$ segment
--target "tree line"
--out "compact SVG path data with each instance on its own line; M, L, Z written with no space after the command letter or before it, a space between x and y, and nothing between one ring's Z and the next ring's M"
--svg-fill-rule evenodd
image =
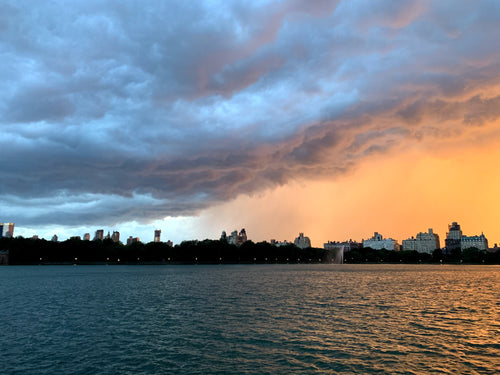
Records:
M0 238L0 251L8 251L10 265L34 264L146 264L150 263L173 264L218 264L281 263L330 263L339 262L340 256L338 249L328 250L320 248L312 248L301 249L292 244L278 247L266 242L257 242L247 241L238 247L223 240L186 241L174 246L161 242L123 244L110 239L89 241L74 239L58 242L49 241L42 239L27 239L18 236L15 238ZM368 248L361 248L344 253L344 263L457 263L500 264L500 252L493 253L472 249L448 255L444 254L438 249L432 254L420 253L416 251L399 251L375 250Z

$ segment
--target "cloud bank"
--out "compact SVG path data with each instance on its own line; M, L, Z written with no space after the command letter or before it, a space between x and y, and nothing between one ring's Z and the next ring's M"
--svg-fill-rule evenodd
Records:
M2 215L27 225L52 224L66 225L111 224L136 220L146 222L169 216L191 215L220 202L278 186L298 178L334 177L349 171L364 159L407 143L459 136L466 128L486 126L500 117L500 50L497 46L500 3L496 1L310 1L254 1L246 4L236 1L181 2L177 1L64 1L36 2L15 0L0 4L0 48L2 60L0 75L0 197Z

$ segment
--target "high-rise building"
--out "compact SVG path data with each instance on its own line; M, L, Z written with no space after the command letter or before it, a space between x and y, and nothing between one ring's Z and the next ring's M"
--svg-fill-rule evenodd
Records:
M230 244L231 244L235 245L239 247L240 246L245 242L247 241L247 236L246 231L244 228L238 233L236 230L232 232L230 236L227 236L225 231L223 231L221 236L221 240L225 239Z
M90 233L85 233L83 239L83 240L88 241L90 241Z
M7 237L13 237L14 235L14 228L15 224L13 223L9 223L7 224L8 230L5 234ZM5 225L4 223L4 227L5 229Z
M309 238L310 237L305 237L303 233L299 233L299 237L295 238L294 245L302 249L306 248L311 247L311 242Z
M452 224L448 225L448 231L447 236L445 240L445 244L447 253L450 253L454 251L460 251L461 249L461 244L462 232L460 226L457 222L453 222Z
M54 234L51 239L52 242L58 242L58 236L55 234Z
M382 250L382 249L400 251L400 246L397 241L391 238L384 239L382 235L377 232L374 232L374 236L367 240L363 240L363 248L371 248L375 250Z
M439 236L433 233L433 230L430 228L427 233L421 232L417 234L416 238L411 238L402 241L402 250L412 250L424 253L432 254L435 249L440 249L440 243Z
M112 241L115 242L119 242L120 238L120 233L117 231L113 231L113 233L111 237Z
M241 246L243 243L247 241L247 237L246 230L243 228L242 228L238 235L236 243L237 246Z
M127 245L130 245L131 244L140 242L140 238L139 237L135 237L129 236L129 238L127 240Z
M12 238L14 235L14 228L15 224L13 223L0 223L0 238L3 237Z
M461 239L461 250L463 250L471 248L475 248L479 250L488 250L488 241L484 235L483 233L479 236L462 236Z
M154 242L157 243L161 241L160 238L161 234L161 230L158 229L154 231Z
M100 229L95 232L94 240L103 240L104 236L104 230L102 229Z

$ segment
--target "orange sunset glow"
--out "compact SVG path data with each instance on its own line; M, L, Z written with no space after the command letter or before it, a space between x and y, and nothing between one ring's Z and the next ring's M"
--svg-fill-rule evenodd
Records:
M216 233L222 223L222 228L235 228L246 227L255 240L268 240L281 233L280 240L291 240L303 231L310 236L314 246L320 247L329 240L358 240L369 238L376 231L400 241L432 228L439 234L443 247L448 225L453 221L458 221L467 235L487 234L492 246L500 240L500 181L498 174L500 162L499 122L472 129L458 137L443 141L437 140L427 143L408 143L385 155L379 155L363 162L353 171L336 179L310 180L298 180L291 184L251 196L240 196L236 200L209 210L200 219L208 233Z
M132 1L101 7L83 2L62 9L55 3L39 4L24 12L13 4L6 9L2 91L0 150L0 194L3 222L15 222L16 235L50 238L56 233L62 239L103 229L151 242L155 229L161 229L163 237L177 243L190 239L219 238L221 232L245 228L253 242L274 239L292 241L301 231L310 237L314 246L322 247L323 242L366 239L377 232L400 241L432 227L444 243L448 224L457 220L467 235L485 234L492 245L500 240L497 166L500 146L500 52L498 45L498 2L461 2L409 1L349 1L224 3L189 6L174 1L159 8L143 7Z
M500 0L0 0L0 300L2 364L0 374L97 374L247 374L500 374L500 310L498 282L500 278Z

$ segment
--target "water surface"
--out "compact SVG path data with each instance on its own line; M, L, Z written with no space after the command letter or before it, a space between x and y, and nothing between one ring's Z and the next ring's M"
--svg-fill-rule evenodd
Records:
M209 266L12 266L0 268L0 297L2 374L262 374L413 373L500 374L500 266L378 265L213 265Z

